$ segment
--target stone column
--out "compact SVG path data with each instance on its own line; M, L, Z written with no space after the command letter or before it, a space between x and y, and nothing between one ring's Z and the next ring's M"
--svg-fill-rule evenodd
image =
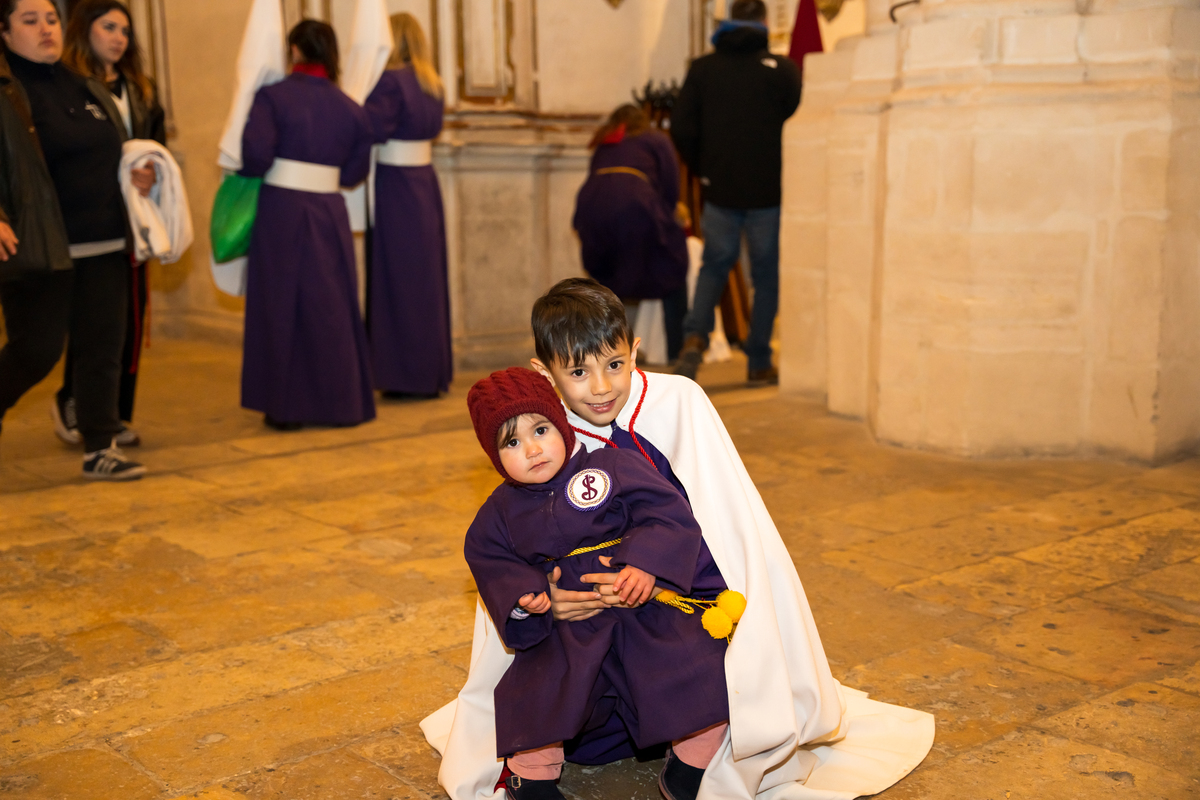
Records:
M854 43L849 84L833 107L824 145L785 169L785 220L793 227L802 193L796 175L825 171L825 389L832 410L865 417L881 440L971 455L1108 452L1148 460L1162 460L1200 443L1200 4L1189 2L942 1L898 10L899 26L880 21L880 6L868 4L868 36ZM814 388L814 337L799 341L797 326L784 324L783 387ZM785 286L812 280L813 267L797 270L799 240L791 229L784 237ZM789 158L817 129L800 117L789 129ZM806 98L820 95L822 70L807 69ZM862 101L882 80L891 85L872 107ZM809 58L846 69L844 52ZM814 317L812 304L784 312ZM882 51L892 48L891 75ZM808 354L802 370L793 351Z

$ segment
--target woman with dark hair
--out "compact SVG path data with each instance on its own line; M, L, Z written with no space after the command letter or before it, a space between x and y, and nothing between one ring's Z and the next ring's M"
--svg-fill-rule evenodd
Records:
M121 0L82 0L72 10L66 33L62 62L77 73L102 83L109 89L129 138L153 140L166 146L165 114L158 102L153 84L143 71L142 56L127 7ZM122 359L118 411L123 424L115 442L120 446L135 446L141 443L139 434L127 425L132 419L148 292L146 264L134 263L131 274L131 289ZM77 444L82 440L77 428L73 384L74 349L69 343L62 387L52 400L51 412L56 434L66 443ZM154 181L153 167L140 170L147 180Z
M387 397L434 397L447 390L453 374L444 211L437 176L431 163L432 143L442 129L444 106L442 83L433 65L427 41L416 19L405 12L390 17L395 46L387 68L365 104L379 148L374 189L374 212L368 282L368 329L376 387Z
M686 233L675 217L679 196L679 174L676 154L668 137L651 126L644 111L628 103L616 109L594 135L589 146L594 149L588 176L578 195L573 224L581 243L583 265L587 273L622 299L632 314L638 300L662 299L666 324L669 359L675 357L682 345L682 322L687 310L686 280L688 264Z
M359 309L355 259L348 211L338 187L359 184L368 174L373 135L365 111L338 88L338 49L333 29L322 21L304 20L288 36L293 72L287 79L257 91L242 137L243 176L264 177L248 258L242 389L242 406L265 413L265 424L280 430L294 430L305 424L352 425L375 418L375 406L365 330Z
M59 356L67 329L76 347L73 369L79 427L85 446L82 474L89 479L124 480L142 476L145 467L127 460L113 441L121 428L117 406L129 287L128 227L118 174L125 132L117 109L105 87L72 73L60 64L62 33L56 7L48 0L0 0L0 30L5 60L0 76L5 102L0 103L5 158L0 159L0 206L6 219L0 227L0 248L8 254L0 274L0 295L9 331L9 343L0 354L0 414L47 374ZM143 176L134 176L139 190L150 191Z

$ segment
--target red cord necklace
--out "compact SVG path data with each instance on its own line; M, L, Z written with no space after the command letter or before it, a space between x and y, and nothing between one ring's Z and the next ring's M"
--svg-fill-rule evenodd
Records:
M634 430L635 424L647 394L648 381L644 372L639 368L637 372L642 379L643 385L639 399L630 421L628 430L637 448L657 472L658 467L643 447ZM615 449L619 449L615 442L608 438L582 429L572 425L572 430L578 433L600 441Z

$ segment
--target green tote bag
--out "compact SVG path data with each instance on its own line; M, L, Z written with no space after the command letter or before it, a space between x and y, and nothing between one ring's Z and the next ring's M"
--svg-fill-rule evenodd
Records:
M257 202L262 179L245 177L237 174L230 174L225 176L215 196L210 225L210 235L214 262L221 263L229 261L247 254L257 210Z

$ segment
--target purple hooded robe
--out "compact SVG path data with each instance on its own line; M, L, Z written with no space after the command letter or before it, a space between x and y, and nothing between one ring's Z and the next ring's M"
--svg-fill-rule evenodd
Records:
M376 387L384 391L433 395L447 390L453 374L446 241L443 204L438 179L433 166L393 166L377 164L375 179L375 211L367 287L367 321ZM393 139L416 141L435 139L442 129L444 102L422 90L411 67L385 71L364 105L378 143Z
M354 248L347 209L342 194L299 191L263 184L248 259L242 388L242 405L282 422L337 425L353 425L376 417L365 330L358 306ZM243 176L264 176L277 157L340 168L340 185L351 186L366 179L373 136L365 112L328 79L295 73L283 81L258 90L243 133Z
M607 609L588 620L556 623L549 613L516 620L509 615L522 595L547 591L547 575L556 565L562 569L560 588L585 591L580 575L608 571L598 557L612 556L614 570L629 563L654 575L658 585L674 588L685 596L712 598L726 587L702 544L701 533L685 498L636 451L607 449L589 452L581 448L552 481L537 485L501 484L481 509L467 534L465 555L484 602L506 645L518 652L494 692L498 757L562 741L571 751L601 735L606 741L615 735L641 749L679 739L729 718L724 671L725 641L712 638L701 626L701 613L689 614L653 600L636 609ZM609 479L597 481L591 505L577 502L581 481L599 472ZM621 543L570 557L572 550L617 540Z

